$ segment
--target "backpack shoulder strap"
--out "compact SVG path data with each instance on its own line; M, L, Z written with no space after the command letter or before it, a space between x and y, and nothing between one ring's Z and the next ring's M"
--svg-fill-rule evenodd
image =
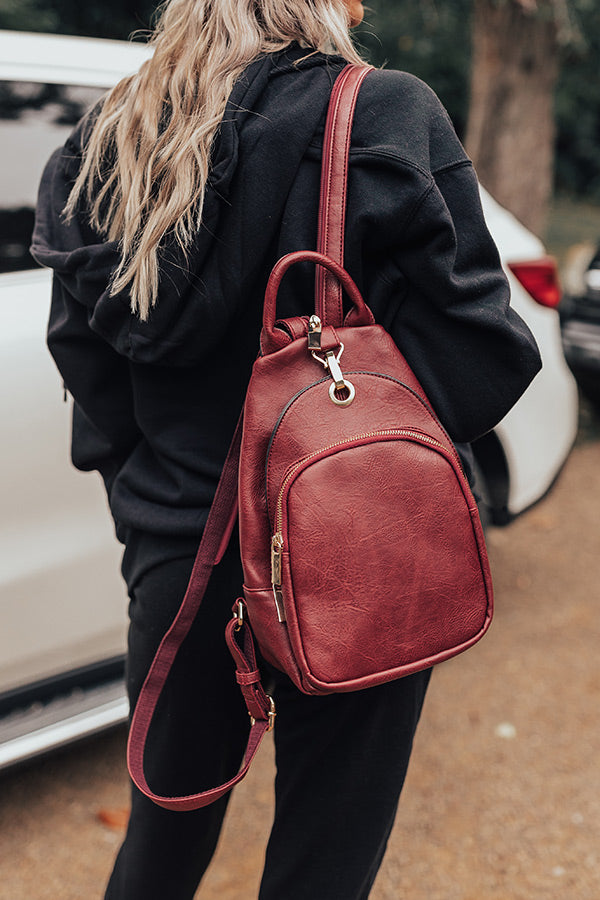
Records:
M127 751L127 760L131 778L142 793L159 805L171 810L191 810L210 804L227 792L244 777L265 733L272 725L274 711L272 702L263 690L253 648L244 634L243 652L239 647L234 631L243 625L233 620L228 626L228 643L233 654L233 642L238 648L235 657L238 681L253 721L243 766L239 773L226 783L201 793L180 797L167 797L156 794L148 784L144 771L144 753L149 730L159 697L167 679L176 655L190 629L205 593L213 567L220 557L233 529L237 512L237 485L242 427L240 417L224 466L198 551L186 593L174 621L161 642L141 690L131 722Z
M349 152L353 119L360 86L373 67L348 64L342 71L334 85L328 110L324 135L321 173L318 236L318 251L344 267L344 239ZM316 304L315 311L323 323L338 327L343 324L342 291L340 282L322 267L317 265L315 290Z
M192 810L208 805L223 796L245 776L264 736L273 726L275 710L273 701L262 688L250 627L243 619L244 604L240 600L235 604L236 614L226 628L226 639L236 665L236 674L251 720L251 729L242 768L231 780L209 790L180 797L169 797L156 794L148 784L144 771L144 755L147 738L158 700L178 651L189 631L204 596L213 567L219 561L230 538L237 515L237 486L242 428L240 417L224 466L198 551L186 593L174 621L161 642L141 690L131 722L127 751L129 774L139 790L158 805L171 810ZM343 240L346 194L347 161L353 112L359 87L370 68L346 66L336 81L330 102L324 147L332 146L324 166L326 184L321 186L319 238L333 259L343 261ZM338 302L335 282L330 293L325 292L325 282L322 306L325 321L334 324L333 316L341 316L341 290ZM323 203L327 210L322 214Z

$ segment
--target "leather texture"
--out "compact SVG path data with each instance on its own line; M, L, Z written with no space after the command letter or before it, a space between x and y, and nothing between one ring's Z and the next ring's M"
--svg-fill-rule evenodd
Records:
M455 450L412 371L383 327L376 325L357 288L343 268L344 229L348 160L353 113L359 89L369 70L347 66L337 80L332 93L325 131L321 181L318 252L295 252L280 259L271 273L265 296L260 358L256 361L246 398L239 479L240 535L248 617L265 659L286 673L306 693L356 690L409 674L458 654L481 638L491 623L493 601L490 571L477 508ZM335 406L330 397L331 377L307 350L308 318L276 323L277 291L286 269L300 261L316 262L315 312L323 322L322 349L335 352L356 393L350 406ZM281 591L277 599L271 579L271 543L275 534L281 541ZM342 289L353 304L343 320Z
M144 754L146 742L158 700L178 651L189 631L204 595L213 568L235 520L234 515L237 511L237 478L242 428L240 419L233 438L204 531L186 593L176 617L161 643L143 685L132 717L127 748L127 759L130 776L139 790L155 803L167 809L185 811L206 806L223 796L244 778L265 734L271 726L271 702L257 676L257 667L252 638L246 626L232 619L226 630L226 639L235 662L240 685L249 713L253 719L243 765L239 772L227 782L206 791L181 797L168 797L157 794L148 783L144 769Z
M128 764L133 781L145 795L164 808L187 810L207 805L222 796L244 777L264 735L273 726L274 706L261 685L254 649L253 632L265 659L288 674L302 692L317 694L361 689L413 673L458 654L481 638L491 621L493 603L491 577L477 507L451 441L435 415L415 375L389 335L375 320L343 265L345 196L352 118L358 90L369 69L346 66L334 85L325 132L318 251L298 251L279 259L271 274L265 296L260 356L254 365L243 412L226 461L183 603L154 660L134 711L128 746ZM252 723L242 770L225 784L187 797L163 797L153 792L144 775L144 747L157 702L176 654L190 628L214 567L227 547L238 514L244 578L244 601L236 601L226 636ZM276 320L277 291L288 267L304 260L316 263L315 311L322 323L319 360L308 349L309 317ZM334 362L324 368L325 353L336 358L344 380L352 383L356 394L348 405L335 404ZM346 291L352 307L343 319L342 289ZM272 564L272 538L277 537L277 565Z
M307 336L308 318L304 323L303 333L299 334L298 330L301 319L279 320L275 328L277 294L282 278L292 265L305 261L315 262L319 271L327 271L340 287L344 287L353 306L347 318L354 325L374 324L374 318L352 278L341 265L320 252L310 251L297 251L286 255L277 262L270 275L266 288L263 312L263 327L261 335L261 354L266 355L287 345L291 337Z
M334 85L331 97L324 135L320 190L318 234L318 247L322 253L340 265L344 264L344 239L349 152L354 111L360 87L371 68L349 66L344 69ZM317 268L315 280L316 312L324 324L341 325L343 316L342 291L339 281L322 268Z
M328 391L332 380L308 351L306 337L287 338L287 345L256 360L246 400L239 480L239 515L246 604L251 625L266 660L287 673L301 690L311 694L360 689L412 673L460 653L484 635L492 616L492 584L477 508L454 447L430 407L417 380L387 333L379 325L343 326L335 330L344 348L339 364L356 389L355 400L347 407L333 405ZM282 591L286 622L279 622L271 579L271 540L277 532L284 538Z

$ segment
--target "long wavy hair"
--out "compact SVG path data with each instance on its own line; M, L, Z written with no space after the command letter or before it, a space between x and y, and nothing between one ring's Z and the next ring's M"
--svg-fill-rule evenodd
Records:
M150 43L154 53L135 75L123 79L105 97L84 149L81 167L63 212L68 220L83 203L93 228L107 239L119 243L120 260L109 287L112 295L129 290L131 310L145 320L157 299L159 283L158 251L165 237L172 234L185 254L189 250L202 219L203 199L210 167L211 150L232 87L247 65L261 55L283 49L297 40L311 52L337 53L350 62L362 63L349 35L350 19L344 0L168 0L163 5Z

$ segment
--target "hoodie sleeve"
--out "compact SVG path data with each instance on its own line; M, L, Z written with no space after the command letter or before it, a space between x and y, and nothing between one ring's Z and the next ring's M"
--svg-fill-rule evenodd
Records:
M62 213L78 174L81 160L81 138L85 124L84 119L63 146L55 151L47 162L40 181L31 249L31 253L40 264L52 269L69 294L88 309L88 326L106 339L97 324L98 308L110 304L114 309L113 317L119 317L120 323L119 339L121 344L126 345L131 316L127 296L109 297L109 287L112 274L119 261L118 243L104 238L96 233L88 223L86 212L82 208L67 220ZM119 350L118 340L114 340L115 349Z
M93 329L94 310L99 297L104 293L116 258L116 245L99 239L82 216L74 216L70 222L65 222L62 213L80 165L80 140L88 120L83 120L64 146L55 151L46 165L40 184L31 252L40 264L54 269L51 305L47 336L48 347L62 376L65 386L74 398L71 451L73 464L81 470L98 470L104 479L109 496L114 478L141 436L135 420L128 361Z
M53 283L52 298L47 338L48 346L67 388L74 398L71 451L73 464L81 470L98 470L103 477L109 497L114 479L141 437L135 420L128 361L117 353L89 328L87 309L74 299L55 273Z
M405 237L395 253L395 260L405 279L404 295L390 331L421 380L424 388L454 440L470 442L493 428L513 406L541 368L541 360L535 340L526 324L510 306L510 290L500 262L498 252L484 221L476 176L470 163L461 163L434 174L432 183L406 230Z
M441 420L455 442L471 442L493 428L513 406L542 367L538 349L528 326L510 306L510 289L496 247L485 222L476 174L440 101L426 84L403 72L376 72L367 78L358 100L354 180L350 182L355 213L346 232L350 239L363 242L369 262L358 275L376 319L386 327L415 372ZM360 253L360 244L347 253L349 261Z

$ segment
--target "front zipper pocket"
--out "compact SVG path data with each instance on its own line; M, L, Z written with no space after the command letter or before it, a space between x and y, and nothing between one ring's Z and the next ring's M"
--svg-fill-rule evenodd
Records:
M271 541L271 576L273 590L280 622L286 621L283 610L282 581L282 557L286 544L283 534L283 517L285 498L295 478L306 468L319 460L336 454L343 450L379 441L398 440L415 440L436 448L443 452L447 452L440 442L421 432L411 429L383 429L362 433L353 437L333 443L307 455L289 467L284 475L277 499L274 520L276 529Z
M331 455L345 449L380 440L414 440L435 447L443 452L447 452L443 445L438 441L423 433L412 429L383 429L363 433L348 439L333 443L309 454L288 468L284 476L277 500L275 520L276 530L273 540L281 538L284 499L288 486L299 473L308 465L320 458ZM283 544L278 549L283 550Z
M357 666L363 677L386 666L410 665L422 633L429 634L427 654L433 657L468 639L472 630L480 631L489 615L490 602L483 573L482 542L476 528L477 512L456 454L434 438L416 429L379 429L330 444L296 461L283 475L271 514L274 522L271 550L271 580L279 621L286 621L295 652L304 657L317 679L343 681ZM378 636L377 660L369 650L361 660L361 645L372 647L373 641L360 638L375 628ZM465 618L464 595L470 605ZM353 647L351 664L347 647Z

